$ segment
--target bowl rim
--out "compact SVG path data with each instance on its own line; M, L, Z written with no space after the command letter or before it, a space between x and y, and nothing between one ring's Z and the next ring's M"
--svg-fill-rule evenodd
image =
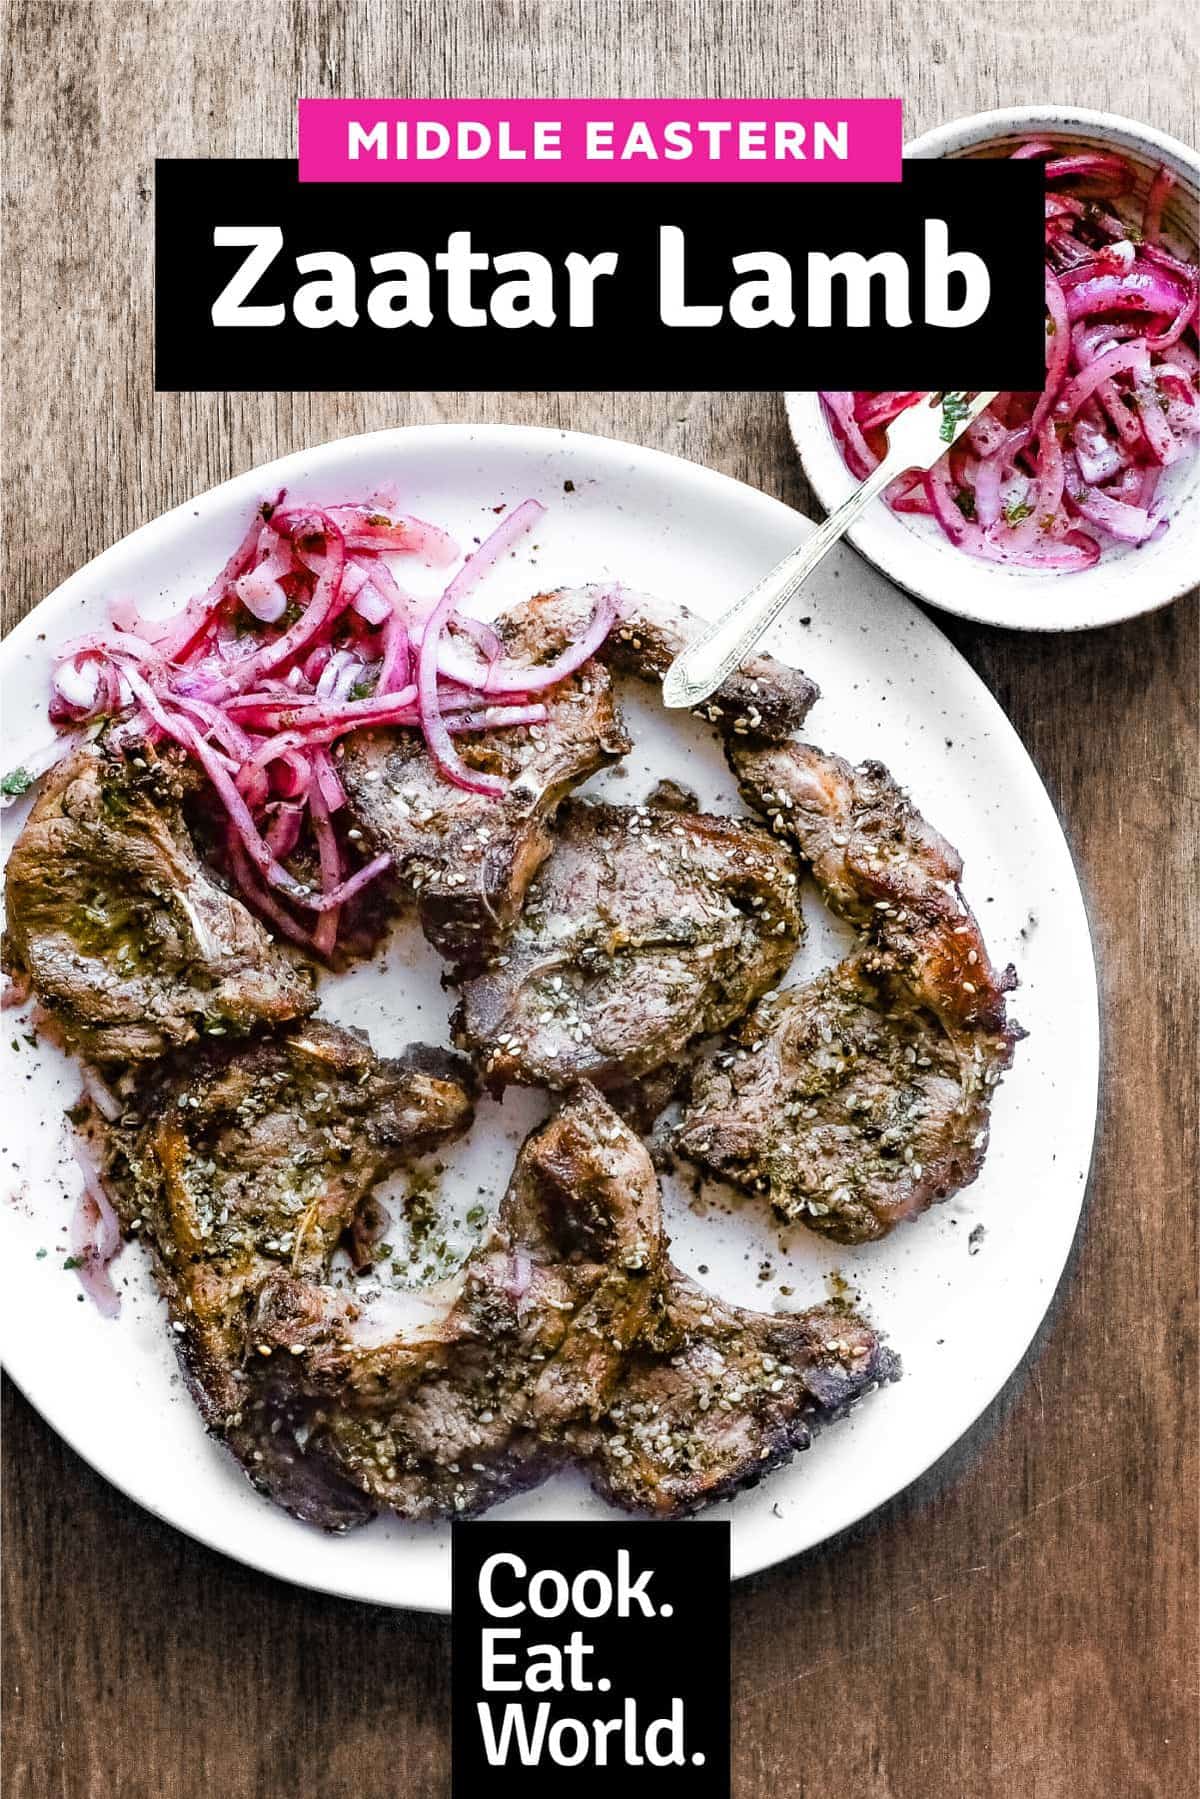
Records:
M1065 612L1053 597L1064 592L1061 575L997 567L968 557L890 515L876 523L868 510L847 533L847 541L890 580L917 599L952 614L1013 631L1068 632L1097 629L1157 611L1190 593L1196 586L1196 558L1185 553L1199 533L1191 524L1180 530L1184 516L1200 515L1200 487L1192 486L1174 523L1182 555L1164 570L1165 588L1146 600L1138 582L1117 578L1098 591L1091 569L1075 575L1065 591L1079 596L1082 603ZM1116 144L1165 163L1200 193L1200 156L1180 140L1124 116L1086 108L1047 105L1010 107L969 114L931 128L904 145L905 158L933 159L1035 129ZM827 513L842 501L855 485L830 432L816 391L784 393L789 427L803 472ZM999 581L1006 581L1009 601L1020 592L1025 617L972 597L999 594ZM893 522L917 552L915 570L897 540L888 541ZM1127 566L1109 562L1108 571Z
M1031 105L994 109L971 114L930 128L904 145L903 157L914 159L935 159L955 148L964 148L1004 137L1008 132L1028 130L1033 121L1042 121L1045 129L1083 137L1095 135L1114 140L1135 149L1151 149L1158 158L1176 164L1200 184L1200 154L1180 139L1129 117L1091 108Z

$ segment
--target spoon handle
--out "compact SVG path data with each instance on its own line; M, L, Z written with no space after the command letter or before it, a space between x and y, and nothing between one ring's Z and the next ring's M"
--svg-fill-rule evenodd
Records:
M663 700L668 707L694 707L714 692L743 662L815 568L863 510L899 472L887 456L805 542L779 562L676 658L663 681Z

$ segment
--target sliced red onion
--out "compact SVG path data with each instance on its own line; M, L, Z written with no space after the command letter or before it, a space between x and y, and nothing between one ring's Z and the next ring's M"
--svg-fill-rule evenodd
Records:
M84 1062L81 1066L81 1078L84 1091L103 1119L110 1124L120 1117L124 1109L122 1103L95 1067Z
M344 534L348 549L418 554L434 567L449 567L459 558L459 547L448 533L429 523L412 517L388 515L386 511L375 512L363 506L345 505L326 509Z
M302 909L319 913L338 907L390 865L391 855L381 854L335 891L317 894L297 880L273 855L268 845L258 830L246 801L216 755L193 728L183 725L191 739L188 746L204 768L223 803L250 862L269 886L275 888Z
M1148 353L1140 339L1126 344L1118 345L1098 356L1067 383L1059 394L1054 410L1056 419L1063 421L1071 419L1082 404L1106 382L1119 375L1132 375L1143 380L1148 373L1149 364Z
M473 792L498 795L506 791L506 783L498 777L469 768L457 754L441 714L438 689L439 647L442 632L461 602L491 567L542 515L544 508L535 500L526 500L504 519L482 544L450 583L429 618L423 631L418 662L418 705L422 729L429 751L440 771L456 785Z
M383 853L347 874L332 817L347 799L328 748L354 728L382 725L421 729L433 758L452 778L477 791L502 792L503 784L468 769L451 743L452 734L538 727L548 714L534 694L565 678L594 652L617 614L617 590L600 591L593 617L576 642L542 668L510 664L494 627L458 610L462 601L544 510L528 499L497 525L436 602L417 602L401 592L380 554L404 548L444 562L453 542L434 528L362 507L263 509L211 587L160 630L143 622L131 600L113 607L113 628L69 644L51 711L74 716L81 706L123 716L110 733L114 746L167 740L183 749L203 770L226 815L228 866L246 901L270 926L314 954L331 957L345 905L391 864ZM284 860L300 847L306 828L321 869L319 892L293 875ZM247 632L239 606L268 629ZM299 615L283 629L272 630L294 607ZM316 918L312 927L293 916L292 907ZM359 682L370 689L362 699L349 698ZM63 752L53 745L46 767Z
M859 407L856 403L855 416L858 424L863 431L880 428L886 425L923 397L921 393L908 391L895 391L862 397L866 403Z
M225 598L234 581L250 567L256 555L264 516L280 504L284 496L282 489L275 501L257 513L245 535L215 580L205 592L188 602L182 613L164 623L164 628L156 638L159 653L169 659L181 658L209 626L213 615Z
M1164 166L1159 166L1148 190L1142 223L1142 237L1147 244L1154 244L1161 234L1162 214L1166 200L1176 184L1176 177Z
M288 801L280 801L273 818L265 833L265 839L273 855L279 860L284 860L294 849L299 841L306 808L301 804Z
M348 650L340 649L333 652L326 663L316 683L315 694L318 699L340 700L348 696L351 689L363 674L363 664L360 658Z
M1103 311L1134 312L1174 315L1186 297L1175 280L1164 271L1140 265L1124 275L1110 272L1097 275L1088 275L1066 290L1067 315L1072 320Z
M319 774L310 792L309 805L318 852L322 889L326 895L336 891L342 881L342 859ZM313 932L314 947L325 959L331 955L336 942L339 918L338 909L332 907L319 916Z
M316 783L327 811L332 814L346 805L346 794L328 751L323 747L312 751L312 762Z
M392 614L384 627L384 650L375 687L375 695L382 697L409 686L412 669L412 661L406 625L402 617Z
M1030 421L1029 431L1031 440L1037 437L1054 404L1055 397L1068 371L1071 347L1069 311L1061 285L1054 273L1048 267L1045 271L1046 340L1046 374L1045 385Z
M1147 349L1156 352L1167 349L1177 344L1187 328L1194 324L1200 304L1200 277L1193 271L1190 275L1186 294L1172 321L1162 329L1155 332L1145 338Z
M1170 362L1161 362L1156 369L1157 383L1166 400L1166 414L1172 429L1186 436L1200 431L1200 399L1193 384L1195 378L1181 365Z
M1006 446L1008 438L1007 429L995 413L994 407L989 407L975 419L964 435L981 458L989 458Z
M1160 393L1148 369L1145 377L1136 381L1134 388L1135 405L1141 424L1146 443L1154 460L1163 466L1168 466L1177 460L1182 452L1182 446L1175 438L1168 424Z
M307 743L322 739L328 741L353 729L396 721L398 713L414 711L417 699L417 687L411 686L386 695L374 695L356 701L332 702L281 700L275 696L246 696L241 702L231 698L230 707L237 707L238 717L256 728L274 730L282 728L302 729Z
M1112 478L1126 465L1120 445L1111 442L1100 427L1080 415L1076 420L1073 437L1075 455L1082 478L1090 486Z
M301 616L290 629L243 660L229 678L231 691L245 691L257 677L291 662L337 614L342 604L348 603L349 597L342 594L345 548L341 534L331 520L324 518L323 523L324 552L319 556L312 556L311 561L318 578L315 589Z
M1200 436L1199 357L1192 341L1200 311L1200 270L1162 247L1162 210L1173 183L1168 171L1159 169L1152 180L1139 233L1108 203L1071 192L1051 191L1045 195L1047 348L1046 380L1039 396L1002 394L949 453L935 477L893 482L884 497L896 512L930 512L953 542L977 556L1036 567L1081 568L1093 565L1100 546L1073 521L1084 518L1115 539L1146 542L1167 528L1151 508L1160 473ZM877 438L908 394L822 394L830 426L848 465L861 479L876 462ZM1116 153L1056 149L1049 140L1030 140L1014 153L1017 158L1043 158L1047 182L1102 181L1113 194L1134 186L1134 171Z
M120 1312L120 1298L109 1273L109 1265L122 1247L119 1220L99 1180L93 1178L81 1195L72 1217L69 1232L70 1251L81 1286L103 1316L111 1319Z
M936 518L953 542L970 554L989 561L1047 568L1078 569L1094 565L1099 555L1099 545L1081 532L1068 532L1061 540L1042 535L1019 551L1014 551L1003 538L993 539L964 517L955 500L944 463L938 463L924 478L932 509Z
M242 605L261 622L275 623L283 616L288 604L287 594L280 584L280 577L289 571L291 559L275 555L259 564L232 583L232 590Z
M93 657L62 663L56 670L53 678L55 690L66 706L82 717L90 713L95 707L102 684L101 669Z
M453 734L479 732L525 725L537 725L545 722L548 715L545 705L535 703L524 705L504 705L487 707L481 710L468 710L446 717L446 727Z
M1086 483L1076 461L1073 465L1073 479L1068 483L1067 496L1072 508L1084 518L1118 540L1129 544L1142 544L1154 535L1159 521L1140 506L1125 503Z
M877 466L879 459L870 448L854 415L854 393L822 391L820 397L834 425L836 433L840 438L846 460L852 471L859 479L863 479Z
M355 596L352 603L353 610L370 624L375 626L382 625L391 615L392 609L388 601L379 591L373 581L367 581Z
M241 760L250 755L253 745L249 737L232 718L210 703L190 695L185 695L174 689L171 696L175 705L206 726L207 734L212 737L234 758Z
M1045 172L1046 181L1080 177L1109 179L1116 184L1114 191L1119 192L1133 183L1132 171L1122 157L1100 152L1082 151L1068 154L1048 161Z
M1001 515L1002 504L1001 493L1001 481L1002 465L999 453L979 460L973 487L976 522L985 530L997 523Z
M274 898L259 878L244 848L236 830L231 823L228 831L227 844L229 859L240 893L257 912L283 935L309 952L315 952L316 947L313 933L303 928ZM284 848L278 853L287 854L289 849Z

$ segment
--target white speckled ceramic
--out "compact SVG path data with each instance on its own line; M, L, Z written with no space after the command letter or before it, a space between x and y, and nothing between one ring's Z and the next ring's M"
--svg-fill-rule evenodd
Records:
M996 702L937 628L859 558L839 547L806 589L803 616L776 631L771 647L811 672L824 690L809 723L813 739L854 758L881 757L965 857L965 883L998 964L1017 963L1016 1015L1030 1032L996 1098L990 1154L977 1184L887 1240L854 1252L773 1225L763 1208L710 1183L698 1204L685 1177L664 1184L675 1259L713 1290L767 1310L822 1301L838 1270L904 1357L905 1376L730 1508L735 1576L792 1556L851 1524L914 1480L970 1426L1017 1367L1056 1289L1079 1218L1091 1151L1098 1063L1097 998L1087 919L1066 843L1036 771ZM41 741L52 646L102 621L109 596L134 595L151 610L176 604L209 581L260 498L285 486L297 500L338 501L394 486L414 512L450 527L464 544L494 521L492 508L534 494L550 508L535 537L489 578L487 596L499 606L553 584L612 579L677 597L712 617L814 528L776 500L708 470L628 444L549 430L434 426L335 441L240 477L147 525L65 582L0 645L6 768ZM5 1182L0 1212L0 1347L12 1377L78 1452L150 1511L231 1556L303 1585L373 1602L443 1610L449 1605L449 1529L382 1520L341 1539L302 1526L254 1492L226 1453L206 1437L181 1381L146 1262L131 1245L114 1265L124 1310L112 1323L82 1302L76 1276L63 1269L66 1227L80 1183L61 1114L80 1090L77 1070L45 1042L29 1043L21 1013L4 1014L9 1094L0 1135ZM326 1014L366 1028L383 1053L415 1039L444 1044L453 997L440 987L441 963L413 929L398 929L385 959L321 984ZM590 784L615 800L641 801L659 777L674 776L714 809L742 810L714 733L631 687L622 696L636 745L626 763ZM470 1137L447 1156L440 1203L454 1220L499 1198L521 1136L546 1110L545 1095L516 1092L482 1104ZM612 1515L578 1476L565 1476L502 1508L509 1517L597 1519ZM809 931L790 978L805 977L840 954L841 932L809 892ZM6 815L7 841L21 821Z
M1200 579L1200 456L1192 454L1167 471L1158 493L1166 502L1170 528L1156 541L1137 548L1105 541L1101 560L1091 569L1069 575L983 563L955 548L931 519L894 513L881 502L869 507L847 535L857 550L908 592L947 611L984 622L1023 630L1075 630L1110 624L1155 609L1187 593ZM1200 157L1181 142L1136 122L1090 110L1048 107L1007 109L970 116L924 134L905 149L907 157L926 158L1006 154L1028 137L1049 138L1064 144L1116 149L1136 165L1140 178L1132 216L1139 217L1141 197L1158 164L1166 164L1178 178L1166 214L1168 235L1189 258L1196 255L1200 193ZM854 486L815 393L787 393L788 420L806 474L822 507L831 512Z

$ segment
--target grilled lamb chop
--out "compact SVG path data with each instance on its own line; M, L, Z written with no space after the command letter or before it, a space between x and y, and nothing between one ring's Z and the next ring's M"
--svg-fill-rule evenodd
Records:
M316 1460L300 1461L263 1424L254 1396L271 1371L263 1366L271 1343L256 1322L274 1286L325 1278L333 1252L352 1230L376 1183L415 1155L461 1135L472 1119L474 1083L469 1067L451 1053L414 1045L395 1061L376 1058L362 1035L317 1020L249 1046L214 1046L165 1062L143 1083L127 1121L98 1129L105 1146L106 1180L126 1228L137 1228L152 1247L158 1281L168 1304L185 1373L209 1429L222 1433L258 1484L276 1491L297 1514L331 1526L354 1521L371 1511L358 1489Z
M677 1151L738 1185L767 1196L778 1214L845 1243L868 1242L973 1181L986 1153L991 1093L1012 1053L1009 1042L982 1037L978 1057L959 1047L882 951L865 949L803 987L787 989L759 1003L718 1054L694 1074L692 1099L673 1141Z
M278 1180L278 1163L250 1149L260 1135L285 1137L295 1116L285 1096L277 1110L261 1079L251 1085L263 1112L246 1124L247 1099L213 1113L203 1082L184 1085L202 1099L199 1122L142 1128L123 1179L126 1209L140 1203L162 1259L163 1278L204 1412L258 1485L299 1517L343 1529L385 1506L408 1518L476 1513L573 1457L587 1463L598 1487L621 1503L662 1515L679 1514L755 1480L874 1384L895 1374L895 1360L859 1318L822 1309L793 1318L763 1318L705 1296L667 1261L655 1175L643 1146L592 1087L580 1087L524 1144L493 1227L456 1276L423 1294L365 1300L327 1282L329 1254L361 1200L366 1163L325 1181L301 1252L279 1253L273 1245L200 1233L194 1189L203 1196L215 1161L232 1210L243 1194L235 1172L244 1161L260 1204ZM450 1073L435 1117L428 1092L416 1111L436 1134L467 1104ZM291 1212L256 1231L296 1228ZM388 1079L386 1063L367 1070L366 1083ZM198 1343L216 1312L216 1335Z
M140 744L124 751L81 749L50 776L14 846L6 872L5 970L26 978L70 1046L99 1061L129 1061L162 1055L203 1035L238 1035L305 1016L317 1005L310 974L280 949L240 900L220 886L198 857L181 808L193 776L183 764Z
M389 1330L388 1310L362 1311L318 1288L279 1275L262 1291L254 1322L255 1339L288 1353L281 1376L322 1419L306 1447L327 1458L375 1504L411 1517L469 1515L544 1478L566 1455L565 1427L578 1419L602 1415L618 1385L628 1350L648 1325L664 1254L657 1186L639 1147L595 1093L586 1094L526 1140L490 1233L457 1275L429 1293L426 1319ZM268 1435L279 1395L264 1399L263 1420Z
M1016 985L1015 969L994 970L978 924L960 892L962 861L957 851L923 818L884 766L872 760L855 769L842 759L803 743L772 747L730 744L728 756L746 802L769 817L775 831L793 839L830 907L887 952L952 1035L980 1030L1001 1036L1010 1048L1022 1033L1006 1023L1005 995Z
M522 915L487 970L465 984L455 1023L455 1041L478 1057L489 1085L498 1090L512 1082L562 1088L585 1078L604 1088L634 1081L677 1056L690 1039L723 1028L777 982L793 955L802 928L797 867L789 851L756 825L717 816L595 805L573 800L560 813L556 846L529 891Z
M850 766L809 746L796 744L773 749L730 748L744 795L798 844L831 908L863 931L861 947L845 961L807 985L767 998L742 1022L731 1041L696 1073L674 1147L732 1182L767 1196L778 1213L846 1243L870 1240L976 1179L986 1150L992 1091L1009 1065L1022 1031L1006 1017L1005 995L1015 983L1014 970L994 971L976 921L957 888L962 863L955 850L927 824L879 763Z
M843 1414L866 1390L897 1377L898 1362L862 1318L828 1305L790 1316L755 1313L717 1299L671 1268L653 1328L630 1357L616 1398L598 1423L571 1431L572 1448L590 1456L593 1484L609 1499L632 1510L666 1516L683 1515L755 1483L796 1451L809 1447L819 1427Z
M520 909L528 884L551 847L551 820L561 800L574 787L627 752L630 746L605 667L593 660L544 695L548 719L537 727L507 727L459 737L457 748L469 767L503 777L511 786L503 797L471 793L448 782L438 771L418 731L381 729L357 733L348 740L338 766L354 815L375 849L390 850L399 882L417 895L422 926L429 940L450 959L471 967L483 961ZM556 657L573 638L572 621L552 595L519 606L494 622L509 658L537 667Z
M726 734L772 742L784 741L802 726L820 691L805 674L764 653L752 655L696 712ZM649 595L624 591L621 616L599 654L616 671L659 684L674 660L703 624L683 606L671 606ZM538 597L533 606L552 601L567 627L567 638L578 633L594 610L597 588L585 586Z

